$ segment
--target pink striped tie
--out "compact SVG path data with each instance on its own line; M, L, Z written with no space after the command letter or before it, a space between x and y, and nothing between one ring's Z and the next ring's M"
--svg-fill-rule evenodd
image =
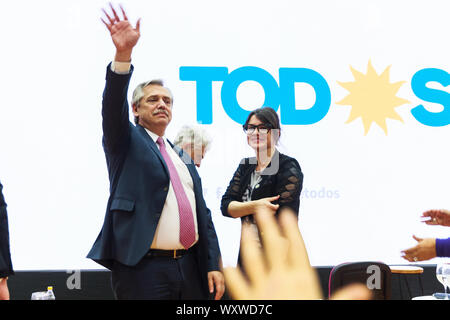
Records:
M180 242L184 248L188 249L195 241L195 229L192 210L186 194L183 187L180 179L175 167L170 157L167 152L163 139L159 136L156 142L160 146L160 150L161 154L164 159L169 170L170 178L178 204L179 212L180 234Z

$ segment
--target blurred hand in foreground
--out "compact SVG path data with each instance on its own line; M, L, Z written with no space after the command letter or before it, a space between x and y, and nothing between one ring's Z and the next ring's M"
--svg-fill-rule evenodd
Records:
M240 300L314 300L323 299L320 283L315 269L311 267L306 248L299 229L297 217L288 209L284 209L280 212L279 225L270 210L261 210L254 215L260 232L263 245L262 250L252 238L249 229L243 225L243 238L241 246L241 257L248 280L239 268L224 268L226 284L233 299ZM337 300L364 300L372 298L370 290L362 284L355 284L344 287L330 298Z

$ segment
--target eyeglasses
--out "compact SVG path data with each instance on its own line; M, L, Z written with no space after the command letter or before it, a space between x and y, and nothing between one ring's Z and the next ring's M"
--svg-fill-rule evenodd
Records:
M266 134L271 130L271 126L267 124L261 124L256 126L251 124L249 125L244 125L243 128L244 132L249 135L253 134L257 128L259 134Z

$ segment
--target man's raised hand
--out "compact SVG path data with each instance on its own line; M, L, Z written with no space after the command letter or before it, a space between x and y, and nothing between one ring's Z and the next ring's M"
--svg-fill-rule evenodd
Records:
M111 37L116 48L116 56L115 60L124 62L131 60L131 53L134 47L137 43L139 39L140 35L140 20L139 18L134 29L132 25L131 25L125 12L123 8L119 6L123 16L123 19L121 20L118 15L112 4L110 3L112 14L108 14L106 10L102 9L108 21L105 21L102 17L101 19L108 29L110 31Z

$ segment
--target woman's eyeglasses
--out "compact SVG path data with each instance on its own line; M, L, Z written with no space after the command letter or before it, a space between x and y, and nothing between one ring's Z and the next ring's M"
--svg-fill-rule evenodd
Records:
M266 134L271 130L271 126L267 124L261 124L256 126L254 125L249 124L243 126L243 129L246 134L250 135L254 133L257 128L259 134Z

